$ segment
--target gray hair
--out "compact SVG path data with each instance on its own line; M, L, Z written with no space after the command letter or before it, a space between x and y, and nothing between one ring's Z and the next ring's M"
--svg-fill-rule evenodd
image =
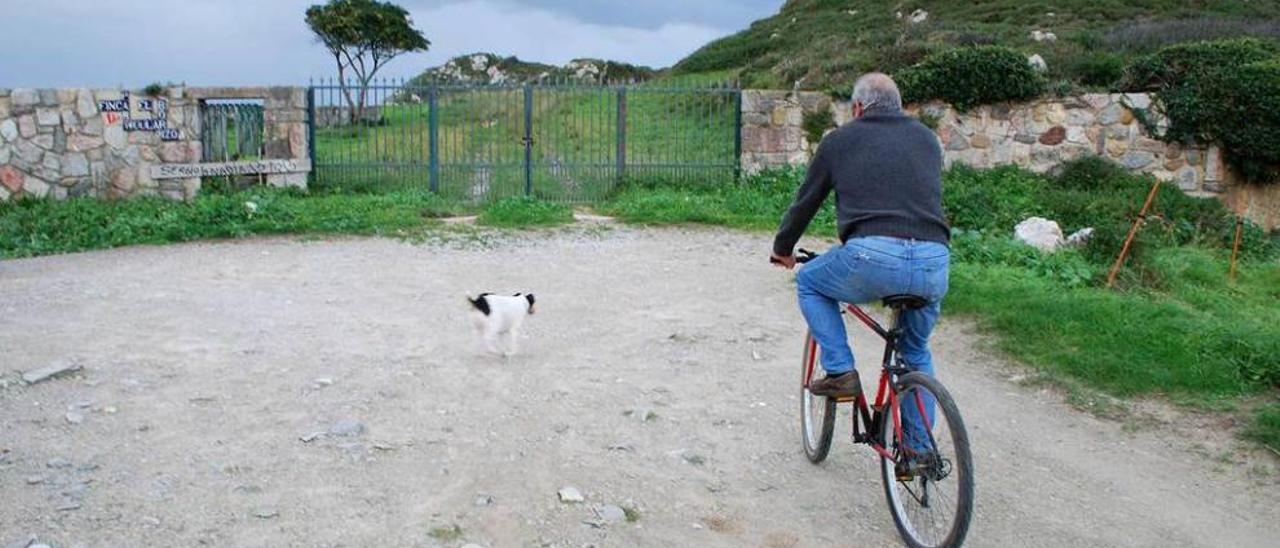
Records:
M887 75L873 72L861 76L855 83L852 99L862 104L864 109L875 110L902 110L902 99L896 83Z

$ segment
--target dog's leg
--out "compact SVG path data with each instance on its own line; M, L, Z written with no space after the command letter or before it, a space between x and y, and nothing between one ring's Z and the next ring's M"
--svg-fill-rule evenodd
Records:
M499 336L500 334L496 328L486 328L484 334L485 349L492 354L503 354L499 347Z
M504 355L509 358L515 355L518 349L518 329L513 328L507 332L507 350Z

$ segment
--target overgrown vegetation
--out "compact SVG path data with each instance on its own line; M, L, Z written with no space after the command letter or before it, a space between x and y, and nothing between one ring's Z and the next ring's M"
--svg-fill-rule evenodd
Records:
M980 46L952 49L928 56L921 63L898 72L896 77L904 102L917 103L940 98L961 110L992 102L1024 100L1039 96L1045 89L1044 81L1023 55L1011 49L997 46Z
M1238 39L1175 45L1138 59L1126 69L1121 87L1129 91L1156 91L1156 107L1169 118L1170 126L1161 138L1177 142L1216 142L1222 145L1227 161L1249 180L1266 183L1280 182L1280 42L1254 39Z
M1116 65L1103 54L1118 56L1123 64L1133 57L1177 42L1242 36L1275 37L1280 27L1280 3L1243 0L1212 2L1186 2L1178 0L996 0L969 2L939 0L887 3L870 0L788 0L778 14L757 21L741 32L713 41L678 63L674 68L678 74L730 69L739 73L744 86L789 89L798 84L802 88L848 95L856 75L873 69L894 74L921 61L930 54L961 47L997 45L1013 48L1025 56L1038 52L1049 66L1048 81L1106 88L1111 83L1103 76ZM1033 40L1031 33L1036 30L1052 32L1056 39ZM924 21L912 23L909 16L919 8L929 14Z
M1101 282L1150 186L1151 179L1131 174L1103 159L1085 159L1065 165L1058 176L1042 176L1013 167L982 171L958 167L944 174L944 207L955 229L952 242L954 263L947 310L971 314L999 334L1000 347L1017 358L1062 378L1114 395L1166 394L1182 400L1235 398L1276 392L1280 383L1280 244L1255 226L1246 225L1242 264L1235 281L1228 281L1226 260L1236 220L1216 201L1191 198L1166 185L1156 197L1153 215L1139 233L1131 257L1122 271L1120 292L1103 288ZM703 223L757 230L774 230L804 172L784 169L755 176L736 189L665 186L628 188L603 208L623 220L643 224ZM1085 247L1047 255L1011 239L1014 224L1033 214L1057 220L1067 230L1095 226L1095 236ZM834 238L834 219L829 202L810 227L810 235ZM1250 433L1252 438L1280 437L1280 428L1261 415Z
M294 191L259 188L235 193L204 193L190 203L177 203L159 198L147 198L115 202L86 198L59 202L51 200L28 200L0 203L0 258L15 258L141 244L158 244L214 238L229 238L269 234L365 234L411 236L433 227L437 218L461 212L460 206L424 191L405 191L376 195L307 195Z

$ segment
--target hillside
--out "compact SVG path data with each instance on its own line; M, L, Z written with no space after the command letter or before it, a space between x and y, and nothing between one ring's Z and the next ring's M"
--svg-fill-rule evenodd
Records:
M1012 47L1029 54L1038 53L1047 61L1050 80L1059 86L1107 87L1128 58L1177 42L1245 35L1280 37L1280 2L1253 0L996 0L968 1L946 0L883 2L875 0L788 0L778 14L755 22L747 29L708 44L675 65L674 72L683 74L737 70L743 86L826 90L846 94L855 75L874 69L892 73L917 62L929 53L965 45L996 44Z
M656 72L650 68L606 60L582 58L573 60L563 66L558 66L536 62L524 61L513 56L503 57L490 53L474 53L455 57L442 65L428 69L412 81L419 84L430 82L505 85L554 81L599 82L642 81L652 78Z

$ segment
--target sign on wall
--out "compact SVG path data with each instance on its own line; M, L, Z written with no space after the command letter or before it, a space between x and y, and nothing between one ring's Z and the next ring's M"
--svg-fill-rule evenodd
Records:
M168 100L162 99L145 98L137 100L137 111L152 113L150 117L136 119L132 117L133 110L130 95L126 92L121 99L113 100L102 100L98 102L98 110L104 114L108 124L121 122L125 131L144 131L157 133L162 141L176 141L181 139L181 132L177 129L168 126Z
M188 164L163 164L152 166L151 171L151 177L156 180L165 179L264 174L280 174L307 172L311 170L310 160L269 159L254 161Z

